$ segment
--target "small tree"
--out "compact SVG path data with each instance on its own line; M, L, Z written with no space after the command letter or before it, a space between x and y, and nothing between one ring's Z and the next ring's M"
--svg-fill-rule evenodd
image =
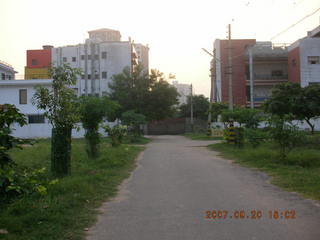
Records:
M36 87L36 92L33 97L33 103L36 107L45 111L44 113L53 127L52 132L51 159L51 169L53 174L57 176L62 176L70 174L71 168L71 131L79 120L79 107L76 95L74 91L70 86L76 84L77 76L82 72L78 69L74 69L65 64L61 66L51 68L50 73L53 79L52 90L41 86Z
M286 163L287 156L290 151L295 147L304 141L305 136L304 132L299 131L297 127L293 125L287 120L292 118L290 117L285 117L273 116L269 119L269 123L271 127L270 135L271 133L271 138L276 142L279 149L280 160Z
M99 124L103 121L104 117L113 115L115 111L119 106L118 104L112 101L107 97L102 98L93 96L86 96L80 98L80 119L85 130L85 137L87 144L87 153L90 158L95 158L99 155L99 151L100 135L98 131L99 129Z
M8 153L9 150L15 147L19 147L19 145L23 141L11 135L12 130L11 129L12 124L16 123L20 125L21 126L23 126L27 124L24 114L20 113L18 109L13 105L9 104L3 104L5 105L0 105L0 167L3 168L6 166L13 164L13 161Z
M218 120L219 115L221 115L222 111L228 109L228 106L226 104L218 102L214 103L212 103L211 106L211 116L213 121L217 122Z
M141 132L140 127L141 125L146 123L146 119L144 115L142 114L135 113L133 110L131 110L123 113L121 119L123 124L127 125L128 127L129 132L131 136L131 141L133 142L138 138L141 136Z

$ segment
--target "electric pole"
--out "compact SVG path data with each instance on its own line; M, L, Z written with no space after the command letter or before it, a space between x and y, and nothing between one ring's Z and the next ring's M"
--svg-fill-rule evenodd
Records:
M249 63L250 79L250 106L252 110L254 107L254 95L253 97L254 90L253 69L253 59L252 50L252 46L250 46L248 50L249 50Z
M228 24L228 72L227 70L228 78L228 85L229 83L228 90L229 110L233 110L233 86L232 73L233 75L232 66L232 50L231 33L231 24Z
M190 109L190 116L191 114L190 118L191 129L192 133L194 129L193 112L193 87L191 83L190 99L190 106L191 104Z

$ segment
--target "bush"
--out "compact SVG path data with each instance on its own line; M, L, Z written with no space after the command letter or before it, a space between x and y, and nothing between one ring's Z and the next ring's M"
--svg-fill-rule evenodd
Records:
M268 132L261 130L263 129L258 129L246 128L245 131L245 138L251 145L254 148L258 147L262 142L266 141L269 137L269 136Z
M122 143L123 139L123 138L127 133L127 126L123 125L116 125L113 127L111 127L107 125L103 127L110 137L111 139L111 145L114 147L118 146Z

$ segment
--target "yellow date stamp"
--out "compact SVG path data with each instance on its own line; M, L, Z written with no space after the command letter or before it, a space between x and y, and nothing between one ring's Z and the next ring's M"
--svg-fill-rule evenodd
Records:
M205 211L205 219L211 220L230 219L237 219L235 220L242 219L248 219L259 220L265 218L277 220L285 219L283 220L295 219L297 218L295 210L287 210L289 209L282 210L278 209L270 210L265 210L267 211L253 209L249 210L234 210L230 211L226 210L217 210L213 209L215 210L209 210Z

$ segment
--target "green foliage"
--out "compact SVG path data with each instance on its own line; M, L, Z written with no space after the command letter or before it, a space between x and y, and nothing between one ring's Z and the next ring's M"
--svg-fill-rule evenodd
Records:
M42 86L37 86L36 91L33 97L32 101L35 106L39 109L45 110L44 114L47 117L54 128L64 128L66 127L73 128L76 123L79 122L79 106L76 95L73 89L68 86L76 84L77 76L82 72L78 69L72 69L69 65L65 64L64 65L50 68L50 73L53 79L52 90Z
M302 89L299 84L293 83L284 83L278 85L273 89L271 98L266 101L264 105L265 111L274 115L276 115L282 118L290 116L290 120L305 120L310 127L313 134L314 131L314 124L312 121L320 116L320 85L310 85Z
M108 85L111 91L110 96L112 100L116 101L121 105L121 109L117 111L117 117L120 118L122 113L131 110L135 111L137 113L145 115L148 121L154 120L158 120L170 117L175 113L174 105L177 103L177 98L178 94L176 90L173 86L170 86L164 77L163 73L156 70L151 70L150 76L143 71L141 66L138 66L132 74L129 68L125 68L122 73L112 76L112 82Z
M20 113L18 109L13 105L9 104L3 104L5 105L0 105L0 168L2 168L13 162L8 153L9 150L15 147L20 147L20 144L26 142L22 140L17 138L16 138L11 135L12 130L11 129L11 125L15 123L16 123L21 126L23 126L27 124L24 114Z
M194 95L192 96L193 108L193 114L194 118L198 118L206 120L208 116L206 115L208 114L209 102L208 98L201 94L202 95ZM190 117L191 111L191 96L188 96L187 99L187 103L179 106L180 113L180 117Z
M53 127L52 144L52 164L51 169L54 175L61 176L68 175L70 172L71 131L80 119L79 108L79 102L73 89L69 87L76 84L77 76L82 72L78 69L74 69L65 63L64 65L50 68L50 73L53 79L52 90L41 86L36 87L36 91L33 97L33 104L37 106L38 109L43 109L45 115L49 120ZM63 134L67 134L64 137Z
M35 170L6 167L4 168L0 168L0 203L8 202L10 200L14 197L23 194L28 194L37 193L41 195L47 195L47 187L50 185L56 184L58 180L53 180L51 181L46 178L45 172L45 168L37 169Z
M99 154L100 135L98 131L99 129L99 125L105 117L114 115L115 111L119 108L118 104L112 101L107 97L102 98L93 96L85 96L80 98L80 119L85 130L86 130L85 134L85 138L87 143L87 153L90 158L97 158Z
M130 141L133 142L137 141L140 137L142 134L142 132L140 128L141 125L146 123L146 119L144 115L137 113L136 113L132 110L128 111L127 111L122 114L121 119L122 123L128 126L128 134L130 137Z
M219 114L220 116L222 112L222 111L228 109L228 107L225 103L215 102L217 103L212 103L211 106L211 112L212 120L216 122L218 121Z
M280 160L286 162L288 153L295 147L302 143L304 141L305 137L305 136L304 132L300 131L299 131L297 127L287 122L283 119L279 117L275 116L271 118L270 117L269 123L271 127L271 129L270 133L271 137L277 144L279 148Z
M246 128L245 131L245 139L247 139L249 143L250 143L252 147L256 148L257 147L262 143L269 139L269 133L261 129L255 128Z
M118 146L122 143L124 136L128 135L127 134L127 126L121 125L116 125L112 127L111 127L107 125L103 127L110 137L111 139L111 144L113 147L117 147Z
M247 108L235 107L233 111L228 109L222 110L221 115L221 120L225 125L230 122L237 122L241 126L244 124L246 128L256 128L258 127L260 122L264 119L261 111L257 109L251 109Z

